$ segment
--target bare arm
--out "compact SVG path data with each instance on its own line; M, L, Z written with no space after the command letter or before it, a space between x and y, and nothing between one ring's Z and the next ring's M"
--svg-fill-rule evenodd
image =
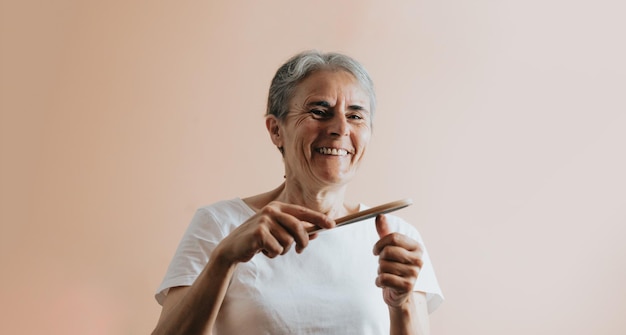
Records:
M379 256L379 269L375 284L383 289L383 298L389 309L390 317L390 335L430 335L430 330L425 293L412 291L423 264L421 245L416 241L402 234L392 233L389 229L384 215L379 215L376 220L376 227L381 238L374 247L374 254Z
M397 308L389 307L391 328L390 331L390 335L410 334L419 335L430 335L430 325L425 294L421 292L413 292L407 305L402 307Z
M172 288L164 301L162 312L153 334L211 334L218 314L237 264L248 261L260 251L270 258L285 254L295 242L297 252L301 252L315 235L309 236L305 229L315 225L327 229L334 227L335 222L321 213L299 206L273 202L266 206L223 239L213 251L208 263L192 285L187 287Z
M156 328L152 334L210 334L227 290L229 283L235 268L234 264L229 264L212 258L192 286L171 288L163 304L161 315Z

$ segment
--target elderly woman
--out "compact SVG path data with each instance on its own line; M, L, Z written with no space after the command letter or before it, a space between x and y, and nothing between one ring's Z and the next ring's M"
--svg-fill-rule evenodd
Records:
M442 295L426 250L416 229L394 215L381 215L369 221L334 229L335 219L365 209L364 205L349 203L345 198L347 185L353 179L364 156L371 136L375 101L373 85L365 69L350 57L334 53L304 52L293 57L278 70L271 84L267 106L266 125L270 138L282 155L285 168L285 182L269 192L245 198L223 201L198 209L180 244L155 299L164 306L154 334L274 334L429 334L428 314L442 301ZM332 230L310 235L306 232L313 227Z

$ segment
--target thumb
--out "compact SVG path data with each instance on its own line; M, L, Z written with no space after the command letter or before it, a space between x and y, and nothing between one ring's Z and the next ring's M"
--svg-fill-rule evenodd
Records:
M379 237L381 238L388 235L392 233L389 228L385 215L381 214L379 214L376 218L375 223L376 221L376 227Z

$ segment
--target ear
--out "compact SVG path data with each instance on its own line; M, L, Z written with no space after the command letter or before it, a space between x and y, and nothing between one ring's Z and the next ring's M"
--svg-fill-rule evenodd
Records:
M280 122L274 115L268 115L266 118L266 127L268 131L274 145L278 147L283 147L283 140L281 135L281 131Z

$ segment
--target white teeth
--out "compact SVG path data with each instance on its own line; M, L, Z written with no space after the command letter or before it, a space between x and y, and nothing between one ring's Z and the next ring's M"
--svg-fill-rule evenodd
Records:
M326 155L340 156L344 156L348 154L347 150L343 149L329 148L321 148L317 150L319 152Z

